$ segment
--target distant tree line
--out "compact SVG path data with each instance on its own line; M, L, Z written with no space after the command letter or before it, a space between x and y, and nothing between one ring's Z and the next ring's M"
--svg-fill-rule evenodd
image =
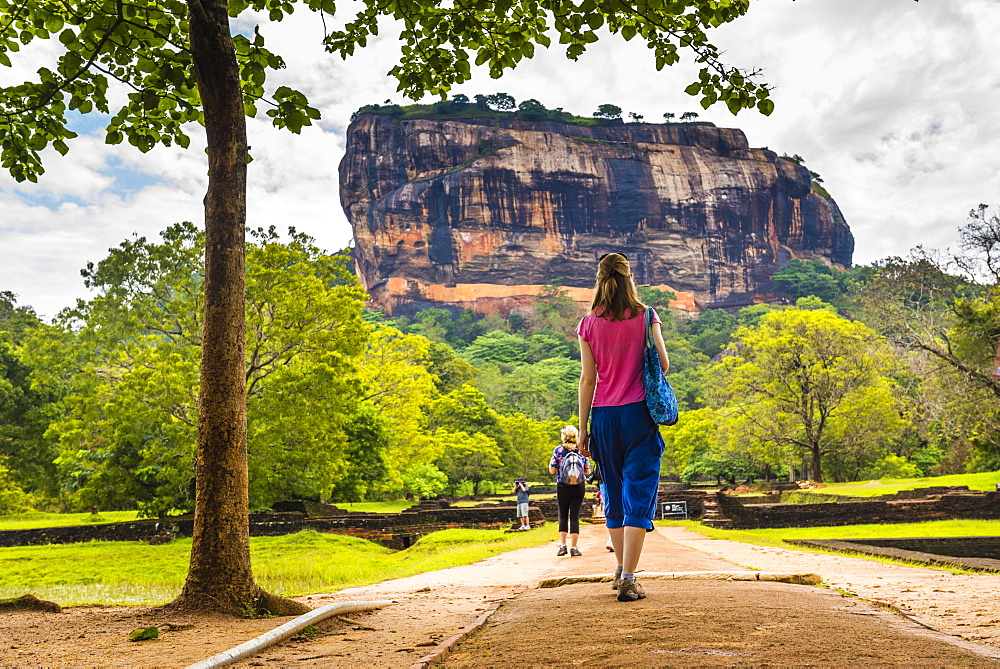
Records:
M601 104L590 117L580 116L565 111L561 108L550 109L536 99L528 99L518 103L514 97L506 93L500 92L489 95L476 94L472 99L461 93L431 104L398 105L387 99L383 104L365 105L352 114L352 120L363 114L378 114L403 119L438 119L493 118L509 117L532 121L554 121L579 125L615 125L623 123L623 110L619 106L611 104ZM680 117L680 123L695 122L699 115L694 112L685 112ZM630 111L631 123L641 123L645 116ZM672 124L675 113L665 113L664 121Z
M669 307L674 294L640 286L641 298L661 313L672 381L683 412L679 425L665 429L664 473L684 480L706 478L732 482L780 477L845 480L1000 470L1000 380L991 376L1000 327L1000 219L980 205L962 228L958 252L943 255L918 249L908 258L892 258L843 271L819 261L791 260L772 277L770 301L736 310L706 309L693 318ZM514 476L547 481L546 463L563 425L575 422L579 356L574 330L582 311L556 280L541 288L528 309L506 315L430 309L394 319L370 309L345 254L323 252L305 234L255 229L247 245L247 357L250 487L254 509L287 498L353 501L503 489ZM45 324L10 292L0 293L0 514L40 509L137 509L150 517L192 509L204 236L185 222L166 229L159 240L129 239L82 272L94 294Z

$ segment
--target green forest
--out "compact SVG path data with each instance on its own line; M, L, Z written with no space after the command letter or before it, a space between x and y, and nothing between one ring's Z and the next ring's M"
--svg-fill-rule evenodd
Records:
M662 474L676 480L730 481L792 479L834 482L1000 470L1000 381L990 375L1000 331L1000 220L981 205L960 229L960 244L953 253L923 251L841 271L817 261L790 260L773 278L771 300L734 311L707 308L694 316L670 310L671 294L640 286L641 298L659 311L671 364L669 376L683 409L679 425L661 430L666 444ZM516 476L545 482L548 459L562 425L575 422L579 353L574 331L583 311L554 280L537 294L529 310L507 316L431 309L396 319L369 308L347 252L327 253L301 232L252 229L247 241L247 361L251 508L266 508L278 500L300 498L345 502L505 491ZM46 323L10 292L0 292L0 515L30 511L135 510L151 518L193 509L204 236L195 225L181 222L163 231L160 239L130 238L81 271L91 295Z

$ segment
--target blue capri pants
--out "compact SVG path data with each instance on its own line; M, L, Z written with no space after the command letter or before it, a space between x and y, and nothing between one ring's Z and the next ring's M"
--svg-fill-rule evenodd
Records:
M589 450L599 465L602 479L606 489L603 501L607 528L615 528L626 526L640 527L652 531L656 508L661 456L664 450L664 443L657 426L650 416L645 400L624 405L596 407L592 409Z

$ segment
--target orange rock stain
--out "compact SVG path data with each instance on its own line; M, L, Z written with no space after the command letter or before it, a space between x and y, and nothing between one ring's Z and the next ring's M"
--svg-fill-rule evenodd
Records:
M425 284L401 277L389 277L384 288L384 298L378 302L392 302L394 298L406 297L411 298L418 296L426 300L450 304L482 313L518 311L530 305L533 299L544 286L538 285L511 285L476 283L462 283L453 285ZM675 291L664 284L652 288L676 293L676 298L669 304L673 308L696 313L699 309L693 293ZM589 307L593 297L593 289L581 287L562 287L568 296L584 308Z

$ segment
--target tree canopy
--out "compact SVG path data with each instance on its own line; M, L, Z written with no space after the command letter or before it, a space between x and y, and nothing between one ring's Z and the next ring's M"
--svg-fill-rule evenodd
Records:
M835 453L856 456L859 449L882 446L899 436L905 426L900 416L890 376L894 363L891 354L878 342L876 333L862 323L846 320L828 311L795 309L767 314L756 329L741 329L736 336L736 354L724 358L712 377L713 395L736 422L729 424L728 434L751 449L786 449L798 459L802 451L811 461L812 479L823 481L823 457Z
M197 482L194 537L188 576L180 602L236 611L245 606L292 612L304 607L268 596L254 581L250 564L246 456L245 256L246 178L249 155L245 117L256 115L263 105L274 126L297 132L321 115L300 92L286 86L267 87L267 72L285 67L282 57L268 49L259 25L248 35L232 31L229 18L266 10L271 22L279 22L301 5L323 16L336 14L334 0L275 3L270 0L80 0L52 1L0 0L0 65L11 67L22 47L48 39L55 55L30 82L0 87L0 163L17 181L35 181L43 171L40 153L50 145L64 155L74 134L68 127L70 112L107 114L106 141L113 144L126 141L144 153L159 145L190 145L185 124L200 123L206 128L209 183L205 199L205 283L199 377ZM441 94L470 79L472 60L496 78L557 36L569 59L578 59L603 29L628 40L638 37L651 48L657 69L676 63L685 51L700 65L698 79L685 89L706 107L720 100L733 112L754 107L766 115L774 108L766 85L755 82L755 74L725 65L707 33L746 14L750 0L687 0L650 7L565 0L461 4L365 0L341 27L323 31L326 49L346 58L367 45L386 18L400 26L401 58L390 72L406 95L416 100L426 93Z
M168 227L160 244L141 238L125 241L102 261L85 269L86 281L99 295L63 313L60 328L41 328L26 344L27 360L67 378L66 414L49 428L62 451L56 462L84 504L110 508L138 508L146 516L193 509L198 360L202 338L198 304L203 300L202 260L204 237L190 222ZM248 247L248 340L246 365L248 382L250 497L254 509L295 496L329 495L332 486L357 470L374 468L349 452L364 440L368 452L383 453L376 420L366 413L352 358L360 353L369 329L360 318L363 295L343 256L323 254L306 236L293 232L284 243L272 229L254 231ZM358 423L373 426L363 432Z

